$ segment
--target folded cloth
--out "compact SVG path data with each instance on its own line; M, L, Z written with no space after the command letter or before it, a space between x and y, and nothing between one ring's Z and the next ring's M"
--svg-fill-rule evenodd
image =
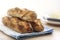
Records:
M48 34L53 32L53 29L52 28L44 27L44 31L40 32L36 32L28 33L23 33L25 34L18 33L9 28L2 25L0 25L0 31L1 31L8 35L9 36L10 36L17 39L18 40L20 40L25 37L31 37L41 35Z

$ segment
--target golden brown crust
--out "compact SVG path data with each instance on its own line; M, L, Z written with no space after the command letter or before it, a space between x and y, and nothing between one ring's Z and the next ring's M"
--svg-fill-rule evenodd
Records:
M39 32L44 30L44 28L40 20L38 19L37 19L32 22L30 22L32 26L34 31Z
M31 11L27 9L21 9L17 8L13 8L8 10L8 15L15 17L17 17L27 21L32 21L36 19L37 17L36 13L33 11Z
M4 22L4 25L9 26L11 26L10 18L6 16L7 17L3 17L2 20L3 24Z
M3 20L3 24L12 29L18 32L23 33L29 33L33 31L33 30L30 25L30 24L24 21L19 20L18 18L10 17L4 17Z
M30 24L23 21L22 21L20 22L19 23L20 27L21 25L21 30L24 32L29 33L27 32L32 32L33 29L32 28Z
M8 11L8 15L21 18L25 13L22 13L22 10L16 7L16 8L9 9Z
M35 12L27 9L21 9L16 7L16 8L9 9L8 11L8 15L11 15L9 16L3 17L3 19L2 20L4 25L20 33L29 33L34 31L35 33L35 31L38 32L45 30L44 29L43 25L42 24L40 19L37 19L37 16Z
M21 18L24 20L28 21L32 21L36 19L37 17L34 11L29 11L28 14L25 15Z

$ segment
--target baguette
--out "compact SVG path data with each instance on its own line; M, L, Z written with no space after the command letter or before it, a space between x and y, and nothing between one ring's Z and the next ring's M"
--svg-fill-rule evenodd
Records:
M20 33L29 33L33 31L33 30L30 24L24 21L19 20L18 18L10 17L3 17L3 24L8 27Z
M13 9L9 9L7 13L8 13L8 15L15 17L17 17L23 20L30 21L32 21L36 19L37 17L36 13L33 11L31 11L27 9L23 9L15 8L11 8Z

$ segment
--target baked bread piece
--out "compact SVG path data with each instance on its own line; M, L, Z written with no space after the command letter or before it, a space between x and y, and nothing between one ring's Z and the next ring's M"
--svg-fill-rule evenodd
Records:
M29 33L33 31L33 30L30 24L25 21L22 21L17 18L13 17L6 17L8 16L4 17L3 17L2 21L3 19L3 24L8 27L20 33Z
M27 12L25 8L23 12L21 9L20 9L16 7L16 8L9 9L8 11L8 15L21 18L22 16L26 14L26 13ZM24 14L24 12L25 12L25 13Z
M40 20L41 19L37 19L32 22L30 22L34 31L39 32L44 30L44 28Z
M27 21L31 21L36 19L37 17L36 13L33 11L31 11L27 9L21 9L17 8L13 8L8 10L8 15L15 17L17 17Z
M37 19L37 17L34 11L30 11L21 18L24 20L28 21L32 21L36 19Z
M2 18L2 21L5 26L11 26L11 22L9 17L6 16Z

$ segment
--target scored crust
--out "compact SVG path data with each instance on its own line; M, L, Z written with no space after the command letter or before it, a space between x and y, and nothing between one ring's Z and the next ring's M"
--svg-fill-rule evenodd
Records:
M22 18L23 20L32 21L36 19L37 19L37 17L34 11L29 11L28 14L24 15Z
M34 31L39 32L44 30L44 28L40 20L41 19L37 19L32 22L30 22Z
M12 17L3 17L3 24L8 27L20 33L29 33L33 31L33 30L30 24L24 21L19 20L18 18Z
M21 17L27 13L26 9L23 10L23 11L20 9L16 7L16 8L9 9L8 11L8 15L21 18Z
M37 17L37 16L35 12L27 9L20 9L16 7L17 8L13 8L8 10L8 15L15 17L17 17L27 21L32 21L38 18Z

